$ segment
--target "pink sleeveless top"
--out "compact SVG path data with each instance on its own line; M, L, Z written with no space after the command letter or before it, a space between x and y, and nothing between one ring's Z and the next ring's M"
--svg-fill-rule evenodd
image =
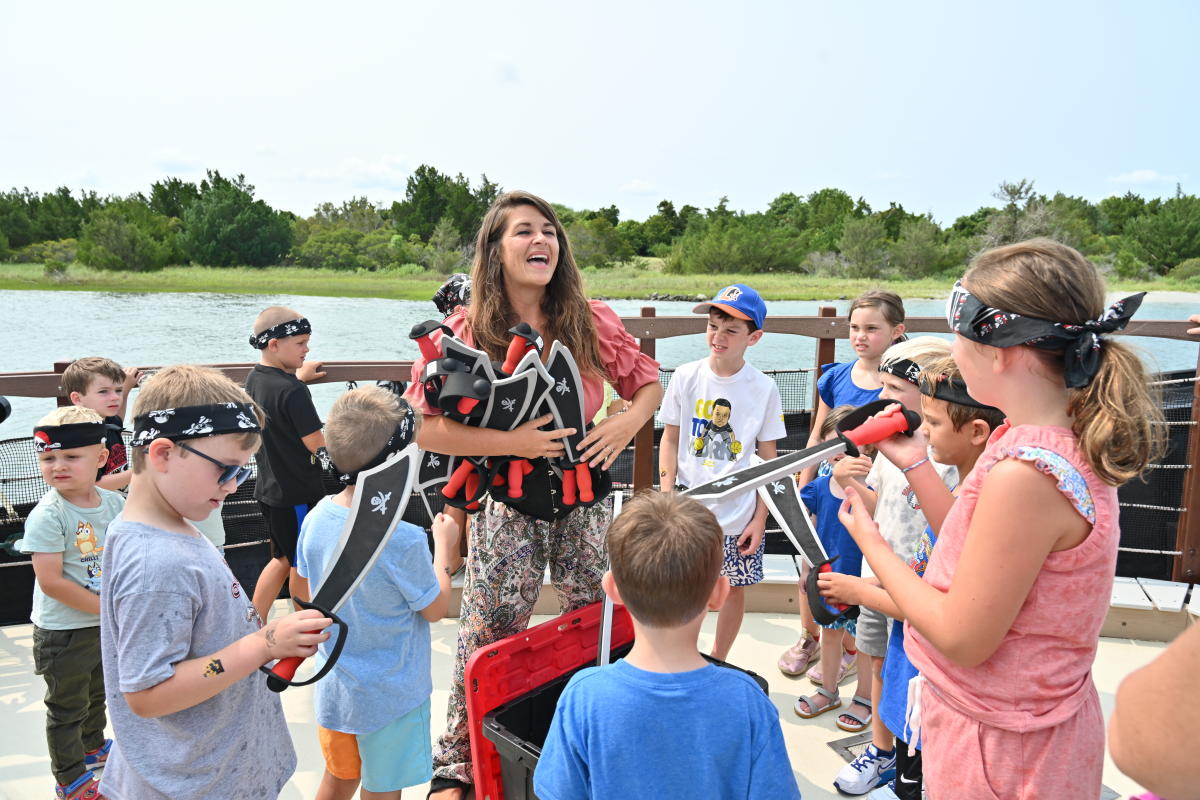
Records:
M908 657L941 698L958 711L987 725L1020 733L1051 727L1069 719L1093 690L1091 674L1100 632L1111 598L1119 536L1117 490L1098 479L1084 460L1074 433L1064 427L1010 426L1006 423L995 431L945 521L923 579L943 592L948 590L960 558L980 490L991 468L1002 459L1015 458L1031 463L1056 482L1060 491L1093 526L1087 538L1074 548L1049 554L1012 626L993 655L983 663L970 669L953 664L909 624L904 625Z

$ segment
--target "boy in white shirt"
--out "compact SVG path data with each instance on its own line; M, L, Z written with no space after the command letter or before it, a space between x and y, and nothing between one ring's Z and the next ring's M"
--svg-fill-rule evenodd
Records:
M707 313L709 319L706 335L709 357L678 367L669 385L659 414L664 430L660 446L660 484L663 491L700 485L750 465L755 453L764 460L776 457L776 441L786 435L779 392L775 382L745 361L745 350L762 339L766 308L757 291L743 284L734 284L717 292L712 301L696 305L693 313ZM729 578L731 593L719 613L712 657L725 661L744 617L745 587L762 581L763 541L767 510L755 493L741 493L712 507L725 535L725 556L721 574Z

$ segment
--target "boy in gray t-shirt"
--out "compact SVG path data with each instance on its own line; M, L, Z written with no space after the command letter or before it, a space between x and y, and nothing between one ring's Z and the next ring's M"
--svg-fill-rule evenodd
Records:
M191 523L209 515L250 473L245 466L258 446L262 412L237 385L213 370L183 364L160 371L142 388L135 407L131 489L124 513L111 525L104 560L106 586L101 602L101 637L108 701L116 740L99 788L110 800L184 800L204 798L276 798L297 765L278 695L271 694L257 668L278 658L313 655L331 621L315 611L298 611L263 625L252 604L213 545Z

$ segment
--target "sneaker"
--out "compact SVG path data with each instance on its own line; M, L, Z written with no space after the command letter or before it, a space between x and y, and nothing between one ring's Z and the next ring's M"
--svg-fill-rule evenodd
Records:
M100 794L98 781L90 771L85 771L81 776L69 785L56 784L56 800L104 800L104 796Z
M100 747L84 754L84 760L85 768L90 769L99 768L103 766L107 759L113 743L113 739L105 739Z
M839 772L834 781L835 788L842 793L855 796L864 795L879 786L892 780L895 775L896 754L894 750L889 753L882 753L871 743L861 754Z
M806 629L801 639L781 656L778 662L778 667L783 674L794 677L803 674L808 668L811 661L818 657L819 639L812 636Z

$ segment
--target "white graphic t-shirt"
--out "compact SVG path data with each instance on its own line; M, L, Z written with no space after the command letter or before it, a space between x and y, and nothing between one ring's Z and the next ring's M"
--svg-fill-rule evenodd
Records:
M659 414L660 422L680 427L676 482L687 487L700 485L751 465L758 441L775 441L786 436L779 390L774 381L747 363L734 375L722 378L713 373L706 358L678 367L669 383ZM748 490L712 508L726 536L739 536L753 515L757 494Z

